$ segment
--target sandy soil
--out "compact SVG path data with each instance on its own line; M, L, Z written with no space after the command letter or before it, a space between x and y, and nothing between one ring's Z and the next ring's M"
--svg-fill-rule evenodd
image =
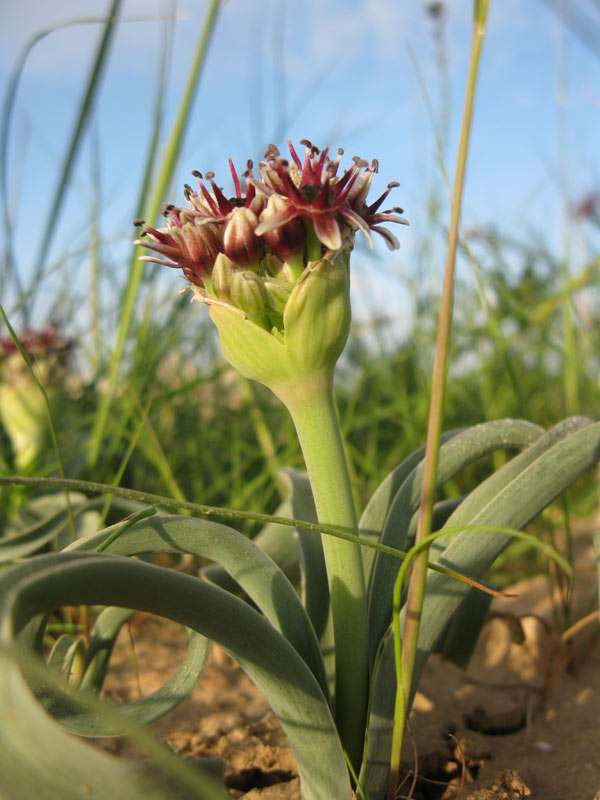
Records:
M510 588L517 598L497 600L467 672L435 657L430 658L412 713L406 751L405 780L398 796L424 800L600 800L600 641L595 640L597 621L563 642L556 632L546 578L537 578ZM260 693L228 657L214 648L206 672L189 699L153 727L177 754L208 759L223 776L232 796L255 800L301 800L294 760L285 736ZM131 625L142 693L156 689L177 668L186 646L186 631L165 621L138 615ZM106 696L122 701L140 696L133 669L129 631L122 630L106 685ZM593 608L596 585L594 552L587 539L579 546L576 619ZM103 740L103 746L116 753L132 755L128 745L120 739ZM414 781L414 752L419 779Z

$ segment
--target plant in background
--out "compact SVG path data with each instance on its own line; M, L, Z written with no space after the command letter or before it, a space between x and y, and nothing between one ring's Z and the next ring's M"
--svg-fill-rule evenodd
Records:
M11 442L15 466L19 472L27 472L40 456L47 442L49 418L45 399L31 373L29 364L23 358L18 346L10 336L0 339L0 420ZM35 366L40 381L46 387L49 403L54 403L60 394L64 379L69 355L73 347L73 342L61 334L55 326L48 325L40 331L26 330L19 338L20 347Z

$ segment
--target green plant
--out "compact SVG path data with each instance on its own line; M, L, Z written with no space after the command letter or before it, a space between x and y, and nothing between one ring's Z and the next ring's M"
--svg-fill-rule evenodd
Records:
M395 793L398 747L391 748L403 726L426 656L434 649L481 576L510 540L510 529L520 529L599 458L600 426L582 418L569 420L546 433L532 423L510 420L486 423L444 436L434 473L428 473L424 449L414 452L385 479L357 522L333 400L331 377L349 330L348 261L355 228L378 228L381 221L403 222L396 211L377 212L386 193L370 207L365 200L374 169L361 162L337 178L339 160L326 169L326 154L307 144L304 164L293 151L292 167L271 150L259 181L248 175L245 196L234 172L238 201L228 202L214 183L212 195L201 182L201 196L188 191L189 211L168 207L169 228L143 227L159 260L184 268L198 299L209 305L226 356L243 374L266 384L288 406L298 432L310 478L288 472L290 519L258 517L270 523L255 543L229 526L192 517L166 516L144 507L127 520L84 537L56 553L37 556L6 570L0 578L4 669L10 679L3 699L5 724L0 727L1 756L9 793L43 780L50 783L49 796L78 797L82 785L106 793L107 755L85 759L81 744L55 729L62 756L53 760L61 779L32 767L22 724L48 736L51 724L32 695L69 730L85 735L110 735L119 729L88 711L85 701L39 679L39 673L18 665L23 651L41 651L46 612L64 605L114 606L97 617L80 671L82 688L100 690L115 636L133 608L166 616L191 628L190 650L177 676L159 692L122 708L128 721L149 724L183 699L204 669L208 638L225 648L260 687L285 728L296 757L304 798L348 798L353 779L361 793L374 799ZM437 536L421 533L408 557L425 485L431 494L470 463L497 450L520 452L460 502L434 508L430 525L445 526ZM427 551L433 541L417 638L402 638L412 653L409 677L398 661L398 637L390 634L390 624L405 614L397 565ZM206 572L212 583L128 557L158 552L190 553L221 565ZM65 489L103 491L162 506L232 517L234 512L78 481L55 479ZM290 523L297 528L303 600L268 552L281 560ZM149 777L124 768L119 774L121 797L132 796ZM38 524L36 531L21 531L3 541L7 551L19 541L29 545L50 530ZM288 214L257 198L263 186L288 200ZM81 650L65 641L60 648L69 670ZM399 712L389 703L401 673ZM98 503L76 499L77 515ZM169 796L187 796L178 780ZM258 236L275 232L267 246ZM160 786L149 797L165 796ZM25 485L28 479L3 479ZM334 657L324 657L334 644Z
M132 511L131 517L82 537L58 552L39 555L5 570L0 577L0 660L5 678L0 693L0 763L8 798L34 795L42 784L47 798L74 798L88 795L128 797L223 797L219 789L197 782L185 767L155 782L158 766L118 764L68 735L47 716L47 711L68 730L85 736L129 733L136 724L148 725L185 698L202 672L210 639L225 648L260 687L284 726L295 753L305 799L349 798L352 785L371 800L395 796L402 730L426 659L439 646L481 586L477 583L515 534L600 458L600 424L574 417L545 432L528 421L500 420L441 435L458 225L472 104L487 3L477 2L474 44L455 191L427 447L414 451L379 485L358 521L332 393L333 370L349 333L349 261L355 230L378 230L393 247L395 241L379 222L402 222L398 210L378 212L385 195L368 207L365 200L375 167L359 161L339 177L339 164L308 144L304 163L293 150L290 166L270 147L258 180L248 168L245 193L232 167L236 196L229 201L208 175L212 193L200 175L200 193L185 189L189 209L166 207L167 227L160 229L141 223L153 260L183 269L196 299L209 305L226 357L246 377L265 383L286 405L296 426L310 478L289 470L282 478L288 489L281 515L271 517L188 503L161 459L164 479L175 487L173 499L96 483L64 479L0 478L0 484L48 486L117 496L113 511ZM99 693L115 638L133 608L159 614L191 628L189 651L178 674L155 694L123 707L119 716L100 711L87 692ZM46 614L56 607L81 604L107 607L96 619L83 657L81 643L59 638L48 660L69 673L78 662L79 684L71 694L31 656L42 656ZM5 564L61 537L62 516L55 510L29 525L17 524L0 543ZM435 505L437 490L483 456L501 451L514 456L464 498ZM204 570L205 581L129 557L156 553L190 554L215 563ZM267 523L254 542L227 525L199 518L202 514ZM101 508L104 500L71 494L74 521ZM91 452L95 457L107 418L107 404L97 421ZM134 270L122 330L127 330L138 270ZM415 566L408 595L403 593L403 579L409 565ZM189 517L156 514L156 508L185 510ZM459 630L463 659L473 639ZM147 424L148 407L130 402L142 411L140 430ZM115 365L121 356L124 332L115 351ZM292 583L300 571L301 598ZM293 526L298 548L289 547Z

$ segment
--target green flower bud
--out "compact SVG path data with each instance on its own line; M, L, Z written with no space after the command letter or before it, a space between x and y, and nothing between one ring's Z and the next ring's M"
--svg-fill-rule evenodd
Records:
M264 285L266 292L266 303L267 307L279 314L283 314L284 309L291 292L291 286L283 282L268 277L264 279Z
M15 458L15 465L19 471L27 471L43 452L47 444L48 426L48 414L44 397L12 339L7 337L0 340L0 422L11 442ZM27 330L20 337L20 345L34 363L37 376L45 388L48 400L52 406L60 399L69 355L74 342L61 335L57 328L48 324L42 331Z
M231 276L230 283L230 296L232 304L250 316L259 314L264 310L267 299L266 291L262 279L252 271L248 270L239 271L235 270Z
M325 258L309 265L291 292L283 311L283 329L268 331L246 318L242 309L222 304L210 304L210 315L218 329L222 351L229 362L243 375L266 385L280 397L300 380L318 373L332 373L347 340L350 326L349 269L349 252L341 251L332 258Z
M20 471L26 471L40 455L46 442L48 427L47 410L42 392L29 375L23 375L23 379L15 384L0 383L0 420L11 441L15 457L16 468ZM56 392L46 390L50 399L55 399Z
M234 270L234 264L226 255L221 253L217 257L214 263L210 279L213 293L218 299L226 301L230 299L230 285Z
M287 284L291 290L304 271L305 265L304 254L300 253L294 256L289 256L285 262L281 260L273 254L269 253L264 259L264 263L267 274L277 280L278 282Z

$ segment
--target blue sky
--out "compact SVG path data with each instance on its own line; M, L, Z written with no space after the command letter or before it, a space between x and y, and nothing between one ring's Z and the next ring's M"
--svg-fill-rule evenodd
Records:
M431 192L443 193L432 128L417 70L439 118L445 103L448 115L442 130L449 173L453 172L471 32L472 0L452 0L445 4L444 41L447 74L440 83L432 23L419 0L228 0L220 15L180 159L177 184L168 200L183 203L180 187L194 169L215 171L220 182L228 188L227 156L243 167L248 156L259 161L267 143L307 137L317 145L343 146L347 156L377 157L381 165L373 196L392 179L400 182L391 199L403 207L412 227L398 231L403 249L390 257L382 242L372 255L361 247L353 280L355 315L406 313L405 277L415 278L417 268L438 276L444 249L434 249L431 265L416 264L419 243L440 233L426 229L426 206ZM462 224L466 230L491 224L510 235L537 236L557 253L561 242L561 196L573 203L600 185L600 56L584 46L542 0L492 0L478 89ZM101 230L111 284L122 284L126 277L139 180L149 136L162 33L170 4L161 0L124 0L118 29L92 121L48 261L86 244L93 198L92 163L97 153L101 179ZM10 130L8 179L20 270L26 281L37 247L39 233L100 31L98 24L85 24L54 32L35 47L25 67ZM20 50L31 35L47 25L76 18L102 16L110 4L96 0L25 0L0 5L0 79L3 91ZM167 132L182 92L207 4L201 0L179 0L165 126ZM87 286L86 257L74 262L70 291L83 296Z

